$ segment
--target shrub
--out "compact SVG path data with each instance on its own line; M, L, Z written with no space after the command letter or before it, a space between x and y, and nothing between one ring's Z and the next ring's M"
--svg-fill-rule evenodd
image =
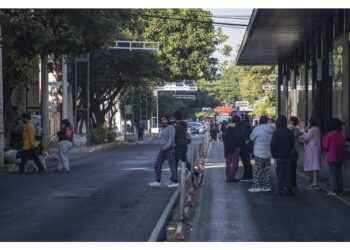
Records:
M106 135L107 142L108 140L110 142L115 140L117 136L116 133L117 132L108 131Z

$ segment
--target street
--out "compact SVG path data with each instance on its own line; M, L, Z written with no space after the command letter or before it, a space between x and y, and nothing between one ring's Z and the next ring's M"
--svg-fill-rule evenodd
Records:
M74 158L71 162L72 173L57 173L54 168L50 168L48 174L28 174L20 175L1 172L0 177L0 232L0 241L125 241L147 241L159 218L175 190L170 188L150 188L148 182L154 181L154 161L159 148L157 137L151 144L119 145L113 149L82 155ZM162 183L168 181L170 174L168 166L164 163ZM194 142L199 141L201 136L194 136Z
M326 196L325 190L310 190L306 189L309 182L299 175L297 182L298 187L295 191L295 197L278 197L273 193L277 190L276 175L272 167L272 192L250 193L246 190L251 187L251 182L241 182L229 183L225 182L225 167L223 153L223 147L221 142L213 142L207 161L204 180L200 192L198 204L196 208L192 229L188 237L189 241L204 242L217 242L268 241L348 241L350 229L350 214L348 205L334 197ZM241 176L244 170L240 166L237 176Z

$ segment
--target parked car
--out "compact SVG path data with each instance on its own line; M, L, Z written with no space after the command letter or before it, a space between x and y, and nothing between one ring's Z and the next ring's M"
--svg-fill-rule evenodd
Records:
M188 124L191 130L191 134L199 134L199 127L197 123L193 122L189 122Z

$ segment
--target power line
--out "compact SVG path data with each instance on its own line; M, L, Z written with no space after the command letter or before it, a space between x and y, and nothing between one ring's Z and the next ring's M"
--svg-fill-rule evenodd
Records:
M229 23L225 23L209 21L203 21L191 19L178 18L170 17L161 16L151 15L140 14L140 16L156 18L163 19L167 19L183 21L190 22L207 23L215 24L220 25L234 26L241 27L246 27L249 25L245 24L241 24Z

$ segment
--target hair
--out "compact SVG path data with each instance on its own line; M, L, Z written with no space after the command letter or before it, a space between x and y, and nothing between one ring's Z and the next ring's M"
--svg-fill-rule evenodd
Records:
M31 120L31 115L27 113L23 113L22 116L22 118L29 120Z
M341 131L342 129L342 121L337 118L331 118L330 122L329 120L328 128L328 132L333 131Z
M294 126L297 126L299 122L297 118L298 117L292 116L291 115L290 120Z
M182 113L180 111L176 111L174 115L176 121L177 120L182 120Z
M160 121L162 118L165 118L169 121L167 123L169 124L170 121L167 115L161 115L160 117Z
M232 123L237 123L241 121L241 118L239 116L235 115L232 120L234 122Z
M318 118L314 116L312 116L309 121L309 123L310 127L314 127L318 126Z
M72 126L68 119L64 119L63 121L62 119L62 124L66 126L64 127L72 128Z
M263 116L265 115L261 116L259 120L259 124L267 124L268 119L267 116Z
M287 120L286 116L282 115L280 115L277 120L276 123L276 128L286 128L287 126Z

